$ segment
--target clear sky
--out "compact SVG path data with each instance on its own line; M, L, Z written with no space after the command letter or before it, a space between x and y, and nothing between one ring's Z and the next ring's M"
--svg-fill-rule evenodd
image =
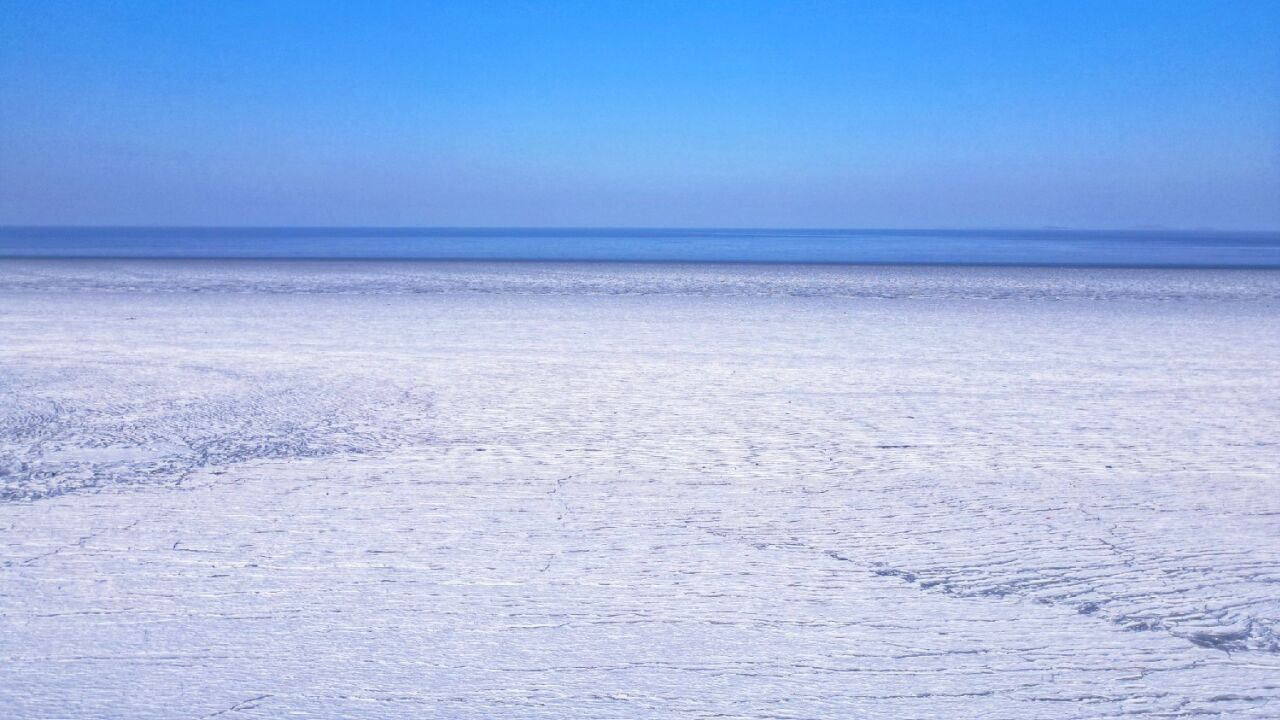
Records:
M744 0L533 2L110 1L0 0L0 224L92 224L885 227L1169 226L1173 228L1280 229L1280 6L1279 1L763 2Z

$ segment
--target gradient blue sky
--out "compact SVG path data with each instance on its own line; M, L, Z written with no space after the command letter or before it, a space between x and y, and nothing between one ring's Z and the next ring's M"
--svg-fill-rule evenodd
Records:
M870 227L1164 226L1275 230L1280 223L1280 2L1074 2L470 2L78 2L0 1L0 224L195 224Z

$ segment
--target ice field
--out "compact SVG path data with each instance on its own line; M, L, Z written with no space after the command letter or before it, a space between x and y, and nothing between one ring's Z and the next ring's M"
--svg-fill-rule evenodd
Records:
M0 260L0 716L8 718L421 718L933 718L1280 717L1280 271L411 262Z

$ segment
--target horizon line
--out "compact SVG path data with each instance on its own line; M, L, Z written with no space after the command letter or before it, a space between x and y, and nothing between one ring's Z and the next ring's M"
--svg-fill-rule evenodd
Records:
M25 230L310 230L321 231L354 230L403 231L419 230L462 231L627 231L646 232L701 231L776 232L782 231L823 232L1060 232L1195 233L1279 234L1280 227L1238 229L1207 226L1195 227L1173 227L1157 225L1138 225L1119 227L1093 227L1050 225L1032 226L936 226L930 227L816 226L608 225L404 225L335 224L323 225L301 224L94 224L0 224L0 231Z

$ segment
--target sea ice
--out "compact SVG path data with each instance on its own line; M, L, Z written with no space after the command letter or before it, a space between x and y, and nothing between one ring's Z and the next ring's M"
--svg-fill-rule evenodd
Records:
M13 260L0 262L0 712L5 717L749 717L1277 717L1280 700L1280 272L855 267Z

